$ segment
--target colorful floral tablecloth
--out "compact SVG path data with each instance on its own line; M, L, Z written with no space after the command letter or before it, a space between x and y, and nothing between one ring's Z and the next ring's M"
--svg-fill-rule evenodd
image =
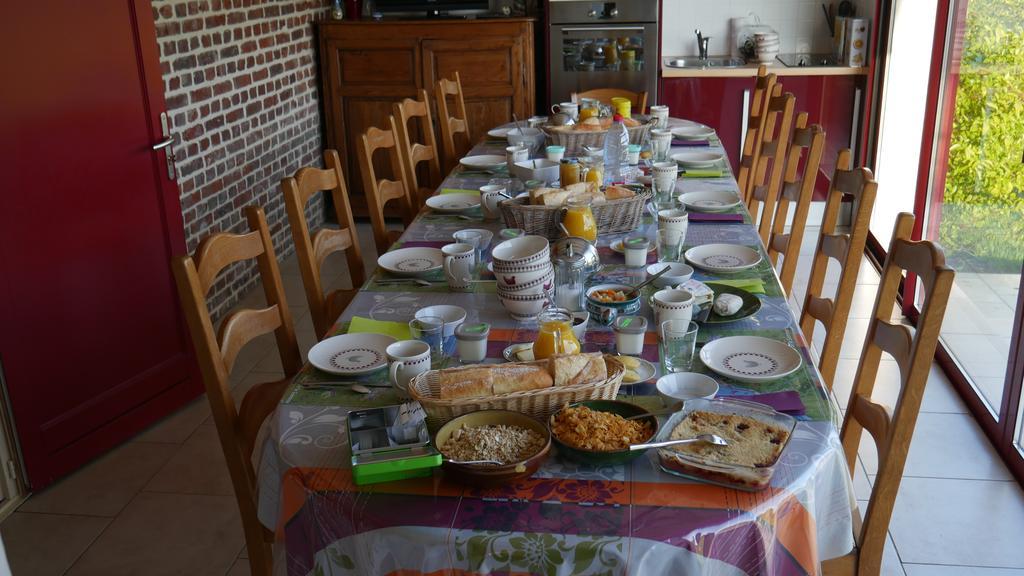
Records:
M553 454L532 478L501 488L479 490L451 482L438 469L432 477L357 487L353 482L344 420L348 410L400 402L388 387L370 386L370 395L341 388L307 386L325 377L307 365L281 402L259 464L260 518L284 542L287 575L370 574L714 574L817 574L821 560L846 554L853 546L851 516L853 493L837 434L838 411L829 400L774 272L766 260L740 277L763 279L762 308L750 319L714 327L701 326L699 343L730 334L757 334L789 342L804 354L804 367L788 377L755 387L716 377L722 385L719 396L737 397L774 391L796 390L806 409L767 489L754 494L687 480L661 472L653 452L625 466L595 467L573 464ZM470 293L451 293L443 282L430 287L382 286L375 282L386 274L377 270L338 321L335 331L344 334L353 316L405 322L422 306L457 303L468 311L467 322L489 322L492 327L487 349L489 361L497 362L508 344L533 340L537 325L513 321L502 309L491 284L476 284ZM497 232L503 224L428 213L418 216L396 245L442 246L458 229L483 227ZM725 241L764 250L744 208L742 223L690 223L686 246ZM603 277L638 283L646 273L625 267L621 256L606 248L622 235L599 238ZM652 382L622 388L621 397L654 408L664 406ZM679 179L676 192L712 189L737 189L734 178ZM478 189L493 176L461 175L457 167L445 180L440 191ZM584 343L584 350L610 349L614 338L608 328L590 322ZM658 365L657 337L653 331L646 335L643 356ZM503 153L504 142L488 141L477 146L471 154ZM641 228L652 239L657 225L648 214ZM715 280L714 276L697 271L697 280ZM383 383L379 374L368 377L367 384ZM645 295L642 313L653 320ZM694 370L707 371L697 360Z

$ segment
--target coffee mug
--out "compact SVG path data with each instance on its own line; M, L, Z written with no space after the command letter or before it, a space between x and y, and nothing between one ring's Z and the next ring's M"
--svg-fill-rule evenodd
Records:
M480 187L481 199L481 203L483 215L486 220L496 220L501 216L500 212L499 203L507 197L501 194L506 193L507 187L502 185L487 185Z
M654 105L649 108L651 117L657 120L656 124L653 128L664 129L668 129L669 107L665 105Z
M649 303L655 313L656 324L660 325L667 320L678 320L689 322L692 317L694 299L692 294L685 290L668 288L657 291L651 296Z
M528 160L530 152L529 148L523 144L517 144L506 147L506 162L511 175L515 163Z
M548 121L548 116L532 116L527 119L527 125L531 128L540 128L545 125Z
M578 120L579 114L579 105L572 102L562 102L551 107L551 111L554 113L563 113L569 115L574 121Z
M683 209L676 209L659 210L657 218L659 229L673 229L681 231L685 235L688 225L688 213Z
M403 340L390 344L386 349L386 354L390 363L389 374L391 384L400 393L407 396L409 383L416 376L429 370L431 366L431 357L430 346L426 343L419 340Z
M475 264L475 249L472 245L464 243L454 243L443 246L442 251L444 255L444 271L450 289L459 290L469 289L472 268Z

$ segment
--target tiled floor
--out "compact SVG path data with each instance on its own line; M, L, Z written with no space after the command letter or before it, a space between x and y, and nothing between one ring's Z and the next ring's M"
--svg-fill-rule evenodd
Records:
M249 571L231 485L205 399L201 398L73 475L32 497L0 527L15 575L155 575L170 574L242 576ZM936 367L932 372L891 525L883 572L888 575L923 576L1024 576L1024 493L1001 463L945 377ZM836 376L837 400L844 406L855 370L868 315L873 305L878 276L865 261L862 267L846 340ZM271 338L264 338L242 351L231 378L237 398L254 383L279 377L280 367ZM282 264L285 287L303 352L314 343L313 330L293 257ZM865 442L854 484L863 507L878 465L874 450ZM796 282L798 293L806 282L817 230L808 230ZM895 363L882 362L878 397L892 399ZM330 284L345 285L348 281L343 259L331 262ZM369 270L377 258L369 244L363 249ZM825 280L833 290L839 274L833 269ZM244 300L252 305L263 299L259 290Z

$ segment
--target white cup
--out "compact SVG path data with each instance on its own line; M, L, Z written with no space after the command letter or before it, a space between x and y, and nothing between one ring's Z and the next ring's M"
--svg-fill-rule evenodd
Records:
M444 255L444 271L450 289L457 290L465 290L469 288L472 268L475 264L475 248L471 244L461 243L454 243L443 246L442 251Z
M664 105L656 105L650 107L650 113L651 117L657 119L654 128L665 129L668 127L669 107Z
M386 354L390 363L389 368L389 376L391 384L401 395L408 396L408 387L411 380L416 376L429 370L431 366L431 358L430 347L427 343L417 340L403 340L390 344L386 349Z
M692 316L694 299L692 294L685 290L668 288L657 291L651 297L649 303L653 309L657 326L667 320L679 320L690 323Z
M507 198L500 193L507 193L507 187L500 185L485 185L480 188L482 212L486 220L497 220L500 216L500 211L499 202Z
M551 111L554 113L563 113L573 118L574 121L578 121L579 117L579 105L572 102L563 102L552 106Z
M658 229L672 229L679 230L685 237L688 226L688 213L682 209L672 209L668 210L662 210L658 212Z

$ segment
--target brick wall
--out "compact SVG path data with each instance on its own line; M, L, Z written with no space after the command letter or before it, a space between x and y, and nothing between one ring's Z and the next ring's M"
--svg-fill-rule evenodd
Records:
M322 165L320 124L313 22L327 15L327 0L152 0L152 6L160 51L166 103L175 134L178 177L188 250L192 253L201 238L215 231L245 231L242 207L252 204L262 205L267 215L279 260L293 251L279 185L280 180L303 166ZM214 316L218 316L253 287L257 279L254 265L229 268L211 291L209 302ZM320 225L323 213L318 201L306 210L312 226Z

